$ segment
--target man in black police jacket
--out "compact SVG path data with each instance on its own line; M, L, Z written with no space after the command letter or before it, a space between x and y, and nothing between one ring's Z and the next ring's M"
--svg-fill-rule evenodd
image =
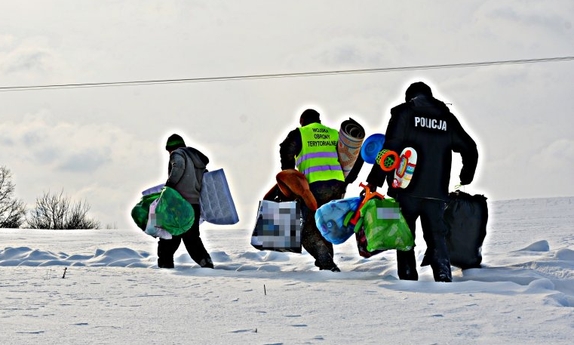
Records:
M391 117L385 135L384 149L390 149L400 154L405 147L413 147L417 153L417 162L411 182L405 189L391 187L395 172L386 173L376 163L367 178L367 182L372 190L382 186L386 177L389 188L387 194L398 201L402 212L414 236L416 220L420 217L424 239L427 245L427 250L435 281L450 282L452 278L449 255L445 236L448 230L442 216L447 202L453 151L461 154L463 166L460 175L460 184L465 185L472 183L478 160L478 152L475 142L465 131L446 105L433 97L430 87L421 81L410 85L406 91L405 102L391 109ZM418 280L415 253L413 249L409 251L397 251L397 269L399 278L406 280Z

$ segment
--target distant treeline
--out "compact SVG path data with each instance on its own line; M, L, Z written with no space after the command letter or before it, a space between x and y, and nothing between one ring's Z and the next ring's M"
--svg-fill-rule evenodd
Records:
M36 199L35 206L28 211L26 204L15 196L15 186L11 179L11 173L9 169L4 166L0 166L0 228L59 229L65 230L70 229L100 229L100 222L88 217L88 213L90 206L86 201L73 202L61 192L56 194L46 192L41 196Z

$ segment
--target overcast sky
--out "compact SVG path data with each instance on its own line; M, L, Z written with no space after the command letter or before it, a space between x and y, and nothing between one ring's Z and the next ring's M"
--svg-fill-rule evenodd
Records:
M350 116L365 126L368 135L386 130L390 108L404 100L404 91L411 82L422 80L431 86L436 97L447 103L479 145L479 169L475 180L465 191L485 195L491 200L574 195L574 101L573 92L574 61L418 70L324 76L110 87L15 91L0 91L0 165L11 169L16 195L32 207L42 193L62 191L73 200L85 200L92 206L91 215L103 223L121 227L135 226L128 215L143 189L165 181L167 174L166 138L177 132L191 145L201 150L212 159L208 169L225 169L242 220L237 227L252 228L259 198L271 187L280 168L278 146L289 131L297 126L300 112L310 106L320 111L323 123L336 128ZM110 1L16 1L0 0L0 87L212 77L396 67L574 56L574 1L555 1L363 1L188 1ZM451 186L458 182L459 159L457 155ZM363 181L371 166L365 166L358 180ZM354 186L348 189L349 197L360 190Z

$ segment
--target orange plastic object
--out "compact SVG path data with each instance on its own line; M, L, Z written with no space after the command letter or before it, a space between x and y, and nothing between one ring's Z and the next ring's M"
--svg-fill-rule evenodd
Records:
M362 207L366 202L375 197L382 199L385 197L381 194L377 192L371 192L369 186L362 183L360 183L360 188L361 186L365 190L365 194L354 215L351 219L350 222L353 226L356 225L360 217L361 216L360 211Z

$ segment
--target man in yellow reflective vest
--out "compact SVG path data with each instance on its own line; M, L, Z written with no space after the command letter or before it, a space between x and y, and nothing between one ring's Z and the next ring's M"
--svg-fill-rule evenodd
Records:
M300 127L291 131L280 145L281 170L296 169L306 176L311 191L315 197L319 207L332 200L342 198L345 192L347 184L337 156L338 131L334 129L321 124L319 113L313 109L307 109L300 116ZM301 240L303 248L315 258L315 265L322 270L340 271L333 259L334 255L333 245L325 240L317 228L314 218L314 212L302 204L303 223Z

